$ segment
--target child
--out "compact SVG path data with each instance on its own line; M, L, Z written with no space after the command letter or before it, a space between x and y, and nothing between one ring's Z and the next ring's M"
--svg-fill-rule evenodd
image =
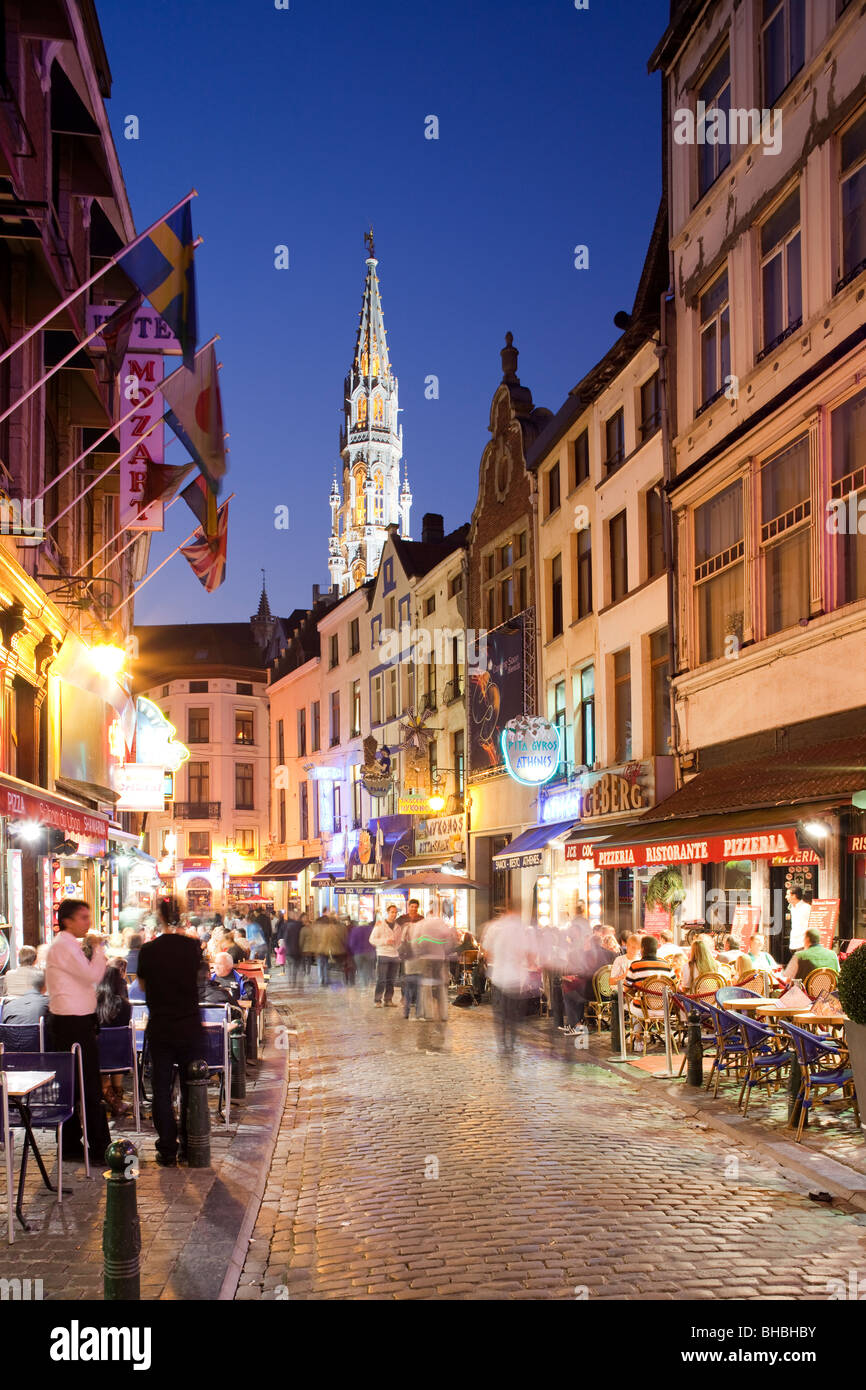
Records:
M283 966L285 975L288 976L288 968L286 962L286 946L284 941L280 940L277 945L275 955L277 966Z

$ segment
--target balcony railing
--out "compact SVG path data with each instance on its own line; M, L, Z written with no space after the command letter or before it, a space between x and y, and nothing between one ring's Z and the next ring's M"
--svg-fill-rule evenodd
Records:
M173 803L174 809L174 817L178 819L201 820L219 820L221 813L221 801L176 801Z
M457 701L463 696L463 685L461 677L458 676L448 681L445 686L443 695L444 703L448 705Z

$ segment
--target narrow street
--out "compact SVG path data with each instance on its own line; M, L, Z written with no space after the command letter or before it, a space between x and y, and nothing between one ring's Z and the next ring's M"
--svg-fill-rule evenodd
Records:
M820 1206L808 1199L807 1186L682 1117L670 1104L585 1059L540 1020L527 1020L513 1062L497 1056L490 1009L452 1010L444 1039L437 1025L404 1021L400 1009L375 1010L369 991L281 991L274 992L290 1006L296 1026L290 1095L264 1200L237 1293L238 1298L765 1299L828 1299L828 1281L866 1272L866 1216Z

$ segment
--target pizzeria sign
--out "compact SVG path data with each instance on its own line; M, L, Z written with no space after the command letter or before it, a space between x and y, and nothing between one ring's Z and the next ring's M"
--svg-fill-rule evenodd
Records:
M691 863L720 863L740 860L771 859L775 856L795 854L798 848L794 830L780 830L760 834L673 841L665 843L640 844L610 848L600 845L594 849L593 859L596 869L620 867L647 867Z

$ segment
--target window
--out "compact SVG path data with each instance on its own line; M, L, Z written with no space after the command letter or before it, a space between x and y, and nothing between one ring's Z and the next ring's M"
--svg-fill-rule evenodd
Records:
M361 823L362 812L361 799L361 790L362 786L360 778L361 774L361 768L357 765L352 765L351 772L352 814L353 828L358 828Z
M605 426L606 454L605 463L606 469L612 469L622 462L625 456L624 421L624 412L622 407L607 420Z
M360 623L358 618L351 620L349 627L349 655L352 656L360 652Z
M700 314L700 347L702 404L707 405L724 390L725 380L730 374L730 324L728 294L728 276L725 270L702 295L699 302Z
M339 833L342 826L341 796L342 786L340 782L334 781L332 788L332 821L334 832Z
M331 634L329 641L329 669L332 669L338 665L339 661L339 647L338 634Z
M659 429L661 421L659 375L657 371L640 387L640 436L642 442L647 440Z
M842 263L840 287L866 267L866 109L842 134L840 142L841 170Z
M452 757L455 781L455 794L462 804L465 794L465 738L463 730L458 730L452 737Z
M235 830L235 847L238 852L251 855L255 853L255 830L252 828L241 828Z
M559 509L560 503L560 466L558 461L553 464L547 475L547 516Z
M628 593L627 516L625 509L611 519L608 525L609 551L609 561L611 590L610 601L614 604Z
M763 348L763 354L767 353L802 323L802 295L799 188L797 188L766 221L760 229Z
M282 718L276 721L276 760L278 765L285 765L285 751L284 722Z
M527 532L523 531L519 536L511 538L483 558L483 573L485 577L482 592L482 611L485 616L485 626L492 628L525 608L527 588L526 561Z
M376 725L382 723L383 719L382 692L382 676L381 673L372 678L371 689L371 722Z
M430 616L435 611L436 603L435 595L432 595L426 598L424 606L424 616Z
M572 446L572 488L576 487L589 478L590 469L589 464L589 441L588 432L585 428L575 439Z
M189 830L188 835L188 853L190 857L200 857L210 859L211 853L211 835L209 830Z
M331 691L330 696L330 746L333 747L339 744L341 735L340 724L340 695L339 691Z
M297 713L297 733L298 755L300 757L305 756L307 751L306 724L306 708L300 708Z
M190 708L188 712L188 744L209 743L209 710L205 708Z
M810 615L810 552L811 512L809 446L808 435L804 435L763 465L760 472L761 508L761 541L765 570L765 622L768 635L793 626Z
M189 693L208 693L208 681L197 680L199 681L190 681L189 686Z
M208 803L210 798L209 775L209 763L201 761L189 761L187 765L188 787L188 798L190 802L199 805Z
M319 751L321 744L321 728L320 705L320 701L315 701L311 703L311 752Z
M631 695L631 675L630 650L626 648L614 654L613 660L614 680L614 724L615 762L620 763L631 761L632 756Z
M744 548L742 484L738 481L695 510L695 569L694 574L698 611L699 658L702 662L712 661L736 649L731 647L731 638L737 644L742 643L744 623Z
M434 737L429 744L428 753L428 766L430 785L434 785L438 778L438 741Z
M426 697L428 706L431 710L435 710L437 706L437 678L435 658L431 657L427 666L427 693Z
M282 844L286 844L287 838L287 817L286 794L285 788L280 788L278 798L278 841Z
M463 576L462 571L452 576L449 582L448 588L449 598L463 591Z
M250 710L235 710L235 743L240 744L251 744L255 743L254 734L254 712Z
M862 510L866 510L866 389L851 398L831 413L831 498L846 500L845 525L841 526L838 538L839 602L843 604L866 598L866 535L860 530ZM849 523L852 516L858 519L858 525L852 528Z
M668 755L671 730L669 636L667 627L650 635L650 656L652 723L652 749L655 755Z
M169 685L165 685L162 689L162 698L165 698L169 696L170 689Z
M309 785L307 781L302 781L299 785L299 837L302 841L306 841L309 837Z
M551 714L551 722L559 729L562 753L563 760L566 755L566 684L564 679L555 684L552 691Z
M250 810L254 809L253 788L253 763L236 763L235 768L235 809Z
M765 107L772 107L792 79L803 66L805 59L805 0L763 0L761 38L763 89L763 102Z
M236 694L243 696L253 696L253 686L251 682L236 682Z
M647 577L651 579L662 573L665 567L664 525L662 496L658 489L651 489L646 495L647 555Z
M395 718L398 712L398 669L396 665L389 667L385 674L386 706L386 718L391 719Z
M730 162L730 147L727 138L731 91L730 52L726 48L697 90L697 101L702 102L708 118L697 131L706 138L697 144L698 156L698 184L699 196L703 196ZM719 133L716 121L723 125L725 140L721 143L711 143L709 138ZM714 109L723 114L718 118L712 116Z
M392 595L386 601L386 626L393 632L396 627L396 596Z
M502 622L514 615L514 609L513 578L509 574L505 579L501 580L499 586L499 618Z
M583 619L592 612L592 566L591 529L586 527L576 533L576 619Z
M359 678L352 683L351 692L351 716L350 737L356 737L360 735L361 725L361 683Z
M591 769L595 762L595 712L594 689L594 667L590 665L574 675L574 700L576 719L579 728L576 732L575 758L584 766Z
M563 633L563 596L562 573L562 556L559 554L553 557L550 570L551 578L551 626L550 634L553 639Z

